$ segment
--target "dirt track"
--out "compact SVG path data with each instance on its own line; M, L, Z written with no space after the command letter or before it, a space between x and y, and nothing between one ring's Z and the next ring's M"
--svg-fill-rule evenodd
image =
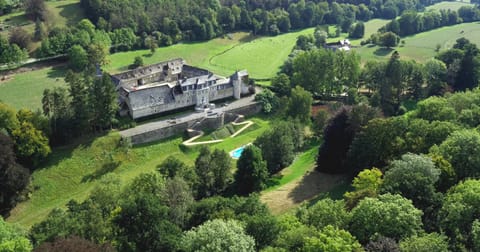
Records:
M300 179L287 184L273 191L262 194L260 198L270 209L273 214L281 214L305 201L313 199L319 194L323 192L327 192L331 190L345 179L345 175L334 175L322 173L315 171L306 174Z

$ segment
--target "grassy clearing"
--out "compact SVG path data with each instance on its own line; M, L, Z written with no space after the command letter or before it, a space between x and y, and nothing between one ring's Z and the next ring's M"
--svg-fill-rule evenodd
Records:
M426 9L426 11L431 11L433 10L438 11L444 9L442 10L447 10L449 9L453 11L456 11L463 6L474 6L469 2L471 1L446 1L444 2L436 3L436 4L429 6Z
M424 62L432 58L436 55L435 49L437 44L441 45L441 50L445 50L451 48L455 43L458 38L464 37L480 46L480 26L478 21L473 23L467 23L444 27L437 29L402 38L406 42L404 47L397 47L393 49L389 49L376 46L365 46L354 49L361 57L363 62L370 60L388 60L391 54L394 50L398 51L403 59L412 59L420 62Z
M227 76L232 74L236 70L243 69L247 69L253 78L270 78L274 76L288 56L296 42L296 38L301 34L313 34L313 28L308 28L300 31L284 34L274 37L252 37L248 33L242 32L233 33L231 39L227 38L217 38L206 42L184 43L174 45L167 47L158 48L153 54L148 50L140 50L113 54L109 58L111 63L107 68L108 71L115 72L124 71L133 61L136 56L143 56L145 64L150 64L174 58L184 58L188 64L208 69L216 73Z
M359 46L361 41L364 40L368 38L373 34L377 32L380 28L387 24L391 20L379 19L373 19L364 23L365 27L365 30L364 37L360 39L349 39L352 45L357 46ZM349 38L348 37L348 33L341 33L340 37L334 38L329 38L328 37L327 42L331 43L332 42L337 42L341 39ZM334 33L335 31L335 27L331 25L330 30L330 34Z
M50 16L49 25L52 27L66 27L71 26L76 24L85 17L83 10L80 6L80 0L61 0L59 1L47 1L46 4L49 11L49 18ZM3 23L11 28L19 26L23 28L29 32L29 33L33 34L35 27L35 23L27 19L24 12L22 11L0 16L0 23ZM28 49L31 51L33 51L41 44L38 42L32 44L31 48ZM8 36L8 30L0 32L0 35Z
M281 171L281 173L279 176L275 176L269 183L273 186L269 186L264 192L268 192L276 190L281 187L291 182L300 178L315 167L317 153L319 148L317 143L317 147L313 147L299 155L290 166Z
M17 109L25 108L33 110L41 109L41 101L44 89L62 86L66 86L64 79L66 69L63 67L50 67L39 70L12 75L9 80L0 83L0 100L11 106L15 107Z
M297 32L293 32L272 37L263 37L241 44L222 54L215 56L209 62L209 66L205 66L215 72L226 72L231 73L237 70L243 69L247 69L252 77L259 79L266 79L275 76L280 67L287 58L296 42L297 37L301 35L313 34L314 28L309 28Z
M169 155L173 155L192 166L198 153L199 147L191 148L181 148L182 138L177 137L154 143L137 146L131 149L115 148L120 136L114 132L110 135L98 138L92 142L73 147L55 150L48 162L44 167L34 172L32 176L32 186L34 190L29 200L18 205L12 212L8 221L25 227L29 227L45 218L52 209L59 207L64 207L67 202L73 199L81 201L86 198L92 189L98 184L101 177L108 173L116 174L124 184L142 173L155 171L157 166ZM251 131L245 132L234 138L227 138L224 142L210 145L210 147L224 150L228 152L238 147L253 141L269 127L269 121L265 118L255 117L251 119L259 128Z

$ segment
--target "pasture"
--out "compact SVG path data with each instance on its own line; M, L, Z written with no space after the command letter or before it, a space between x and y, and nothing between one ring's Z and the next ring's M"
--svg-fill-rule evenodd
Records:
M426 7L426 11L431 11L433 10L438 11L443 9L446 10L451 9L449 10L456 11L463 6L471 6L473 5L469 2L471 1L445 1L443 2L437 3L433 5Z
M7 76L8 79L4 81L0 81L0 100L5 103L17 109L26 108L34 111L42 108L41 101L44 89L57 87L66 86L64 79L66 68L64 67L48 67L40 70L24 72Z
M369 45L354 49L361 57L363 62L370 60L387 60L395 49L399 52L402 59L408 59L415 60L419 62L424 62L432 58L436 55L435 49L437 44L441 46L441 50L445 50L451 48L455 43L458 38L464 37L480 46L480 22L476 22L472 23L466 23L444 27L402 38L400 39L405 41L405 46L398 46L392 49Z
M122 71L127 69L128 65L132 64L136 56L142 56L146 65L163 61L174 58L183 58L191 65L208 69L215 73L226 76L231 75L235 70L247 69L252 78L261 79L267 79L273 77L278 72L279 68L287 58L296 42L296 38L300 35L313 34L313 27L299 31L283 34L273 37L255 37L245 32L239 32L223 37L203 42L182 43L166 47L158 48L153 54L148 50L139 50L112 54L109 58L111 64L107 67L107 71L116 72Z
M379 19L373 19L364 23L365 27L365 30L364 37L359 39L349 39L352 45L355 46L359 46L361 41L366 39L370 37L371 35L375 33L382 27L387 24L391 20ZM342 34L338 37L331 37L327 39L327 43L337 42L341 39L345 39L348 38L348 33L340 33ZM330 35L334 34L335 30L335 26L331 26L329 30L330 30Z

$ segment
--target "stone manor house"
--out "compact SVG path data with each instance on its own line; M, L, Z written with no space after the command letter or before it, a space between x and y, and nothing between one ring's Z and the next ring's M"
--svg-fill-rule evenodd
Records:
M206 108L213 101L233 97L236 99L240 99L242 95L249 93L249 85L248 74L246 70L235 72L232 76L228 78L216 75L206 70L187 65L183 59L175 59L159 63L112 75L111 77L119 94L120 112L121 115L129 115L134 119L140 118L185 107L194 106L198 109Z

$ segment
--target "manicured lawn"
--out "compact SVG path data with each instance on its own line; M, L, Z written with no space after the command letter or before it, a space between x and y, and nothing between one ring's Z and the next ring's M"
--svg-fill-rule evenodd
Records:
M241 32L233 33L231 37L219 38L204 42L188 43L183 43L166 47L158 48L155 53L151 54L150 50L141 50L117 53L110 56L110 64L107 68L108 71L115 72L124 71L133 61L136 56L143 56L145 64L152 64L174 58L184 58L188 64L208 69L217 74L228 76L237 70L246 69L249 71L251 77L259 79L270 78L274 76L288 56L296 42L296 38L302 34L313 34L313 28L308 28L300 31L288 33L273 37L253 37L245 32Z
M40 70L22 73L11 76L12 79L0 83L0 100L11 106L12 106L18 109L25 108L33 110L41 109L41 101L44 89L62 86L66 86L64 80L65 68L61 67L48 67Z
M119 177L123 185L142 173L155 171L157 166L169 155L173 155L192 166L200 148L181 148L180 145L183 140L180 136L162 141L138 146L128 150L115 147L120 137L117 133L112 133L107 136L96 138L93 142L85 143L79 146L60 149L56 149L46 165L32 174L32 186L34 190L29 200L18 205L12 212L8 220L10 222L17 223L25 227L29 227L45 218L52 209L62 207L72 199L80 201L86 198L92 189L99 184L104 175L110 173ZM269 127L269 122L266 118L255 117L250 119L254 121L258 128L241 134L234 138L228 138L222 143L210 145L211 148L218 148L228 152L238 147L253 141L264 131Z
M317 145L302 153L297 156L297 157L291 165L283 170L282 171L280 176L275 176L269 183L273 185L269 187L263 192L268 192L276 190L284 185L300 178L315 167L316 159L317 153L318 155L319 143Z
M447 10L449 9L455 11L459 9L460 7L465 6L474 6L469 2L471 1L446 1L438 3L437 3L426 8L427 11L434 10L443 10L441 9Z
M387 60L395 49L399 52L402 59L412 59L420 62L424 62L432 58L436 55L435 49L437 44L441 45L441 50L445 50L451 48L455 43L458 38L464 37L480 46L480 23L476 22L472 23L465 23L452 26L444 27L437 29L402 38L406 42L405 46L392 49L388 49L376 46L369 46L369 45L354 49L361 57L363 62L370 60Z

